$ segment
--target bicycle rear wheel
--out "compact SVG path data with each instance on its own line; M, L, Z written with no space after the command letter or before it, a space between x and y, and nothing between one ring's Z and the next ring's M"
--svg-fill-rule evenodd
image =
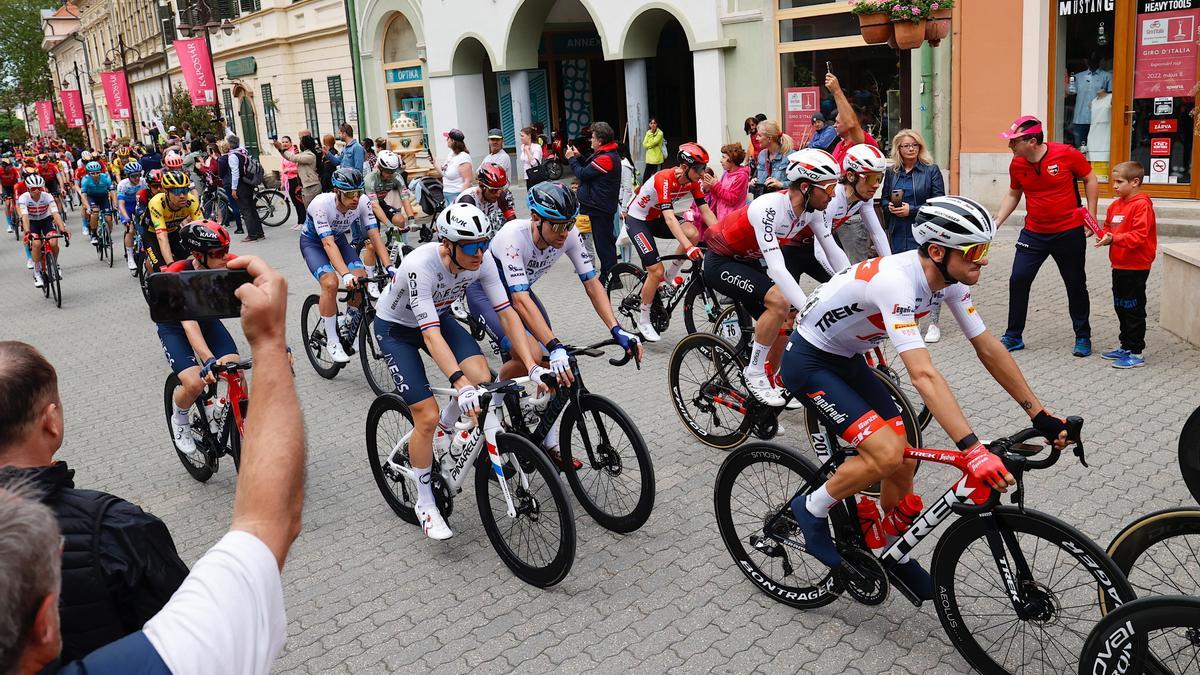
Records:
M984 673L1063 672L1074 670L1086 637L1079 627L1091 625L1102 616L1101 595L1123 604L1136 596L1120 570L1096 544L1066 522L1034 510L1002 506L987 514L960 518L947 529L934 552L931 573L938 597L935 607L943 627L957 649L970 665ZM1009 584L1014 586L1019 599L1010 598ZM1013 603L1021 604L1023 616L1018 614Z
M1185 595L1200 596L1200 508L1174 508L1151 513L1136 520L1116 535L1108 548L1108 554L1125 575L1140 598L1155 595ZM1110 611L1116 607L1106 601L1105 610Z
M734 346L737 353L741 353L747 349L753 334L753 320L740 303L731 298L722 298L714 291L706 287L701 280L691 285L684 299L683 310L685 325L689 333L703 332L717 335Z
M554 468L542 452L528 440L514 434L500 433L496 440L504 475L499 477L486 452L482 453L474 469L476 495L482 523L488 537L501 559L517 577L532 585L543 588L555 585L565 579L573 564L576 548L576 533L573 513ZM499 480L505 480L516 509L516 517L509 517Z
M362 324L359 328L358 349L361 363L369 386L376 395L380 395L394 392L396 388L387 360L376 338L373 328L373 317L364 316Z
M203 450L206 460L204 466L197 466L171 442L172 447L183 466L194 479L203 483L209 481L216 469L215 453L210 446L211 434L196 432L200 430L207 430L208 420L204 417L203 398L201 396L189 410L189 421L197 448ZM164 407L168 438L173 438L174 434L171 419L173 415L173 395L180 382L177 374L171 373L166 379L164 387Z
M1092 675L1096 673L1200 673L1200 598L1185 596L1139 598L1121 606L1101 620L1090 633L1082 650L1078 671L1080 675Z
M753 426L746 409L751 396L742 383L741 372L742 365L732 346L715 336L704 333L694 333L684 337L673 350L668 366L668 379L672 403L680 419L688 430L699 440L709 446L721 449L731 448L745 442Z
M333 361L327 350L327 337L325 333L325 325L320 315L319 306L319 296L310 294L303 304L301 320L304 339L305 352L310 362L317 374L326 379L333 379L341 369L342 365Z
M1179 462L1184 481L1196 502L1200 504L1200 408L1197 408L1186 422L1181 432L1179 444Z
M276 227L288 221L291 215L291 200L281 191L273 189L266 189L258 192L254 198L255 207L262 223L270 227Z
M586 393L580 396L580 406L571 405L564 411L561 422L560 448L563 469L572 491L586 512L603 527L617 533L628 533L637 530L648 520L654 505L656 488L653 466L648 448L635 423L616 403L602 396ZM579 459L583 466L576 470L573 458Z
M641 268L629 263L619 263L612 268L606 287L607 292L613 313L623 329L636 335L636 329L640 315L641 293L645 276L645 272Z

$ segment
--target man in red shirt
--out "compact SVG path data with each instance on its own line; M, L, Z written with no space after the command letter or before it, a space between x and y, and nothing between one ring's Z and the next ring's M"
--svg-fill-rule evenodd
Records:
M825 86L833 97L837 107L837 116L833 126L839 139L831 152L839 167L850 148L860 144L866 144L879 148L878 141L863 128L860 108L851 103L841 87L838 78L831 73L826 73ZM861 218L855 218L839 227L835 237L851 262L856 263L872 257L869 235Z
M998 227L1011 215L1024 195L1026 202L1026 220L1019 237L1011 275L1008 326L1000 341L1011 351L1024 349L1023 332L1026 321L1030 288L1046 257L1053 257L1066 286L1069 311L1076 339L1073 354L1079 358L1091 355L1089 312L1090 308L1085 271L1087 234L1077 184L1080 179L1084 180L1088 212L1095 218L1098 199L1098 180L1086 158L1076 149L1066 144L1045 143L1042 123L1032 115L1017 119L1001 137L1007 140L1014 157L1010 164L1010 188L1002 203L995 221Z

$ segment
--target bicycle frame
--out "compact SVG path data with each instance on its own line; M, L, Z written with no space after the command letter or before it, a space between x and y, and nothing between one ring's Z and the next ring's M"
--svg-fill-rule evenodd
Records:
M251 367L253 361L249 359L243 361L214 367L213 372L227 383L227 399L223 414L225 420L232 411L234 425L223 424L221 443L223 446L228 440L227 433L231 433L236 427L236 432L240 437L244 437L244 422L249 398L243 371ZM210 385L209 397L215 393L215 385Z

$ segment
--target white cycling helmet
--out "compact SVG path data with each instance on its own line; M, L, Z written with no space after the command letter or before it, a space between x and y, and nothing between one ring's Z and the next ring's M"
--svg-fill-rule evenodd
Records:
M975 200L959 196L944 196L932 198L919 208L913 227L914 238L921 244L932 243L956 247L991 242L997 230L989 211Z
M852 171L860 175L870 173L883 173L887 168L887 160L881 150L874 146L867 144L859 144L849 148L842 161L842 169L843 173Z
M835 180L840 172L837 162L828 152L813 148L805 148L788 155L788 165L786 169L785 176L789 183L804 180L814 183L820 183Z
M388 150L382 150L377 155L377 168L385 170L394 171L398 170L401 164L401 159L395 152Z
M34 174L27 177L24 182L28 189L44 189L46 185L44 180L39 174Z
M490 239L491 235L491 224L486 215L476 205L460 202L455 202L446 207L437 218L437 228L440 238L445 241L455 242Z

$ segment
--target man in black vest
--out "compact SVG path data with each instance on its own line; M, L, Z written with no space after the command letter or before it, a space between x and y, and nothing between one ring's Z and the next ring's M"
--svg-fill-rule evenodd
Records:
M179 557L165 524L139 507L110 494L74 488L72 469L52 458L64 440L64 421L55 368L33 347L23 342L0 341L0 484L15 478L30 483L41 495L41 501L55 512L64 541L62 556L62 589L59 601L64 662L71 661L138 630L163 607L188 574L188 568Z
M574 147L569 145L565 153L578 180L578 196L580 203L580 216L588 216L597 256L600 261L600 278L602 284L606 284L610 272L617 262L616 241L616 214L619 209L619 199L621 176L621 161L612 127L604 122L596 122L591 127L593 153L585 161Z

